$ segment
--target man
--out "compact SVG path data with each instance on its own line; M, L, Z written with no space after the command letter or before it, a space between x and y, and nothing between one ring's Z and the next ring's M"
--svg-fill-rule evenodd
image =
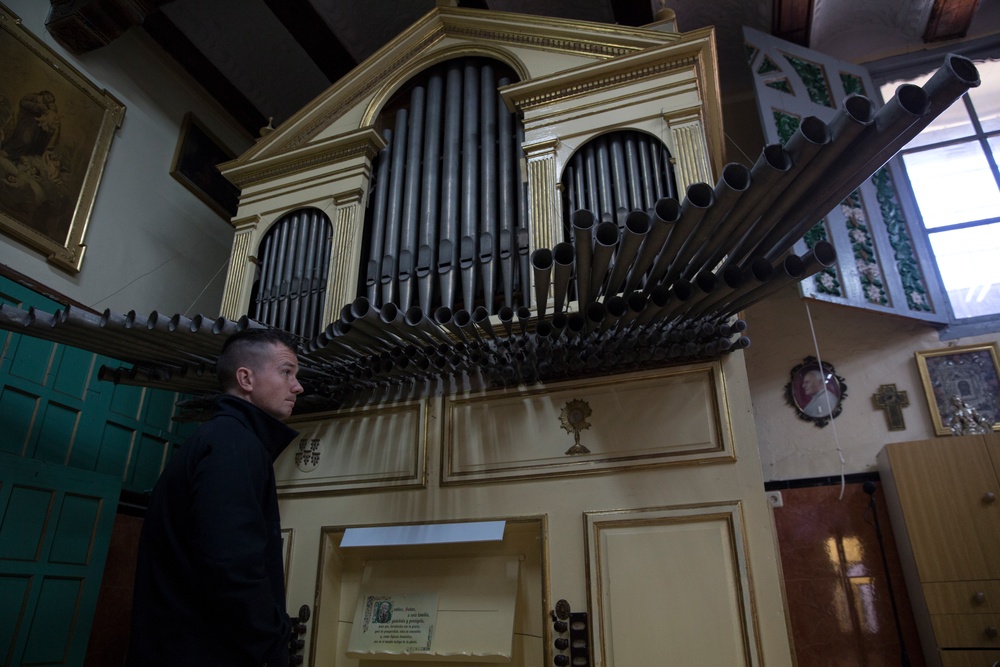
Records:
M215 412L173 456L153 490L140 541L134 593L130 649L127 664L133 667L262 666L285 667L289 661L290 618L286 612L280 526L273 461L298 434L280 421L289 417L302 388L297 379L298 365L294 338L287 333L264 329L242 331L227 338L217 363L217 373L224 393L218 398Z
M813 369L804 374L802 378L802 388L807 400L805 406L801 408L803 413L810 417L817 418L830 416L838 402L837 396L829 391L823 374L820 370Z

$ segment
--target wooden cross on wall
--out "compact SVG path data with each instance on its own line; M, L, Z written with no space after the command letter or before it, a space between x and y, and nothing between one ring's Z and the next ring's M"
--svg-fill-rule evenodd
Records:
M902 408L909 405L907 391L898 391L895 384L880 385L877 392L872 397L875 408L885 410L889 431L905 430L905 423L903 417Z

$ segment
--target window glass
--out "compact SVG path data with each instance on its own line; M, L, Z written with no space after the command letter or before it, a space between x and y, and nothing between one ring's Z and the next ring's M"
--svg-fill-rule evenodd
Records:
M943 281L956 318L978 317L1000 313L1000 223L985 225L930 234L930 239Z
M1000 135L995 135L997 136L990 137L988 141L994 160L994 162L1000 164Z
M900 153L940 274L957 321L980 317L992 323L1000 313L1000 173L997 166L1000 161L1000 61L976 61L981 84L955 103L906 146ZM881 86L882 98L889 100L902 83L925 84L932 74L911 80L888 82Z
M904 154L903 159L925 225L928 229L972 221L987 219L1000 214L1000 192L979 141L974 141Z
M906 148L913 148L958 139L971 137L976 133L963 100L959 100L941 114L916 137L907 144Z
M977 116L985 133L1000 130L1000 86L996 85L996 81L1000 78L1000 61L989 61L976 64L982 82L980 86L970 90L969 94Z

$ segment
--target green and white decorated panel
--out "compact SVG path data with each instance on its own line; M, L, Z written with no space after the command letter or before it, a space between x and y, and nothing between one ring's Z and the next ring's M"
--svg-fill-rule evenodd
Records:
M931 253L922 234L914 233L904 214L894 185L891 166L886 166L845 199L796 244L794 251L802 255L819 240L827 240L834 244L838 258L837 266L825 270L799 284L802 294L808 297L930 321L943 322L948 317L937 281L932 279ZM765 137L767 143L785 143L805 117L814 116L828 123L837 115L846 97L851 94L865 95L877 102L877 91L865 68L833 58L749 28L744 28L746 51L755 83L755 92Z

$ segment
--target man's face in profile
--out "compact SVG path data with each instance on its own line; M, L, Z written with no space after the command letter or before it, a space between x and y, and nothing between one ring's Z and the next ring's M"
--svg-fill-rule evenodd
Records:
M297 397L303 390L296 377L299 369L297 358L294 352L279 344L273 344L268 359L253 369L253 385L250 401L277 419L287 419L292 413Z
M805 374L802 381L802 386L805 393L811 396L816 394L823 390L825 383L819 371L814 370Z

